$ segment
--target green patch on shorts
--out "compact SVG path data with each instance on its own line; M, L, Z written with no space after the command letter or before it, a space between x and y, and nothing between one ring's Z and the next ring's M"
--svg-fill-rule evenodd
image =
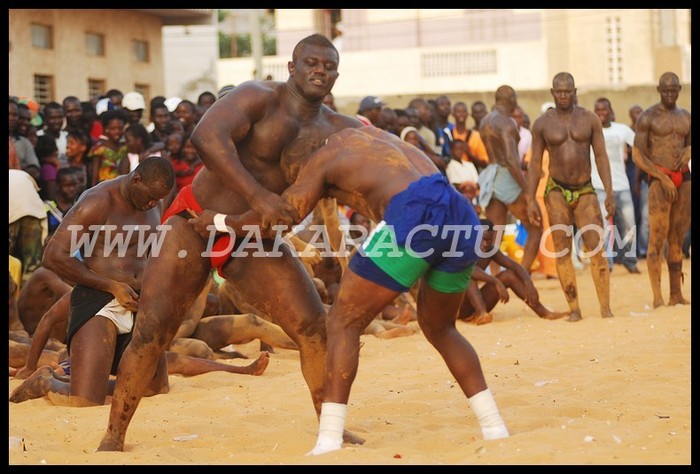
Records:
M382 225L377 227L373 233L362 246L366 256L372 260L379 268L404 287L410 287L423 275L428 285L435 290L445 293L458 293L464 291L468 286L473 269L473 265L460 272L453 273L430 269L429 263L421 257L407 251L405 247L397 244L394 232L391 226Z
M374 263L398 283L405 287L409 287L423 275L429 268L429 264L423 259L408 252L405 247L397 244L394 232L393 227L384 225L378 225L373 234L369 236L366 242L362 247L367 257L371 259Z
M429 271L425 276L426 282L433 289L445 293L459 293L465 290L469 284L474 265L470 265L467 269L457 273L445 272L438 270Z

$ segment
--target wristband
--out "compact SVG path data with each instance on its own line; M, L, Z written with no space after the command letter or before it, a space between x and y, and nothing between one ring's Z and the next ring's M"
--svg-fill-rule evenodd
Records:
M225 222L226 215L221 213L218 213L214 216L213 221L215 228L218 232L226 233L230 232Z

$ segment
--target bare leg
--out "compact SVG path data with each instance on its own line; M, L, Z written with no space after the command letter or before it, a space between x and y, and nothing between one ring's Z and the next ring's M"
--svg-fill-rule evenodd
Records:
M671 206L666 197L659 182L655 179L650 179L648 200L649 214L649 239L647 253L647 264L653 299L653 308L663 306L664 302L661 291L661 255L663 246L669 231L669 219Z
M49 392L53 392L68 396L70 392L70 383L54 377L54 369L49 366L43 366L38 369L20 385L14 389L9 398L10 402L17 403L46 396Z
M101 451L122 451L128 426L142 397L152 382L160 360L173 338L185 315L185 309L190 307L206 283L210 270L209 260L200 256L206 247L200 236L191 228L183 218L175 216L166 221L173 227L164 237L160 253L150 257L144 271L142 290L139 303L139 313L136 319L132 339L121 360L111 407L108 427L98 448ZM189 252L185 258L179 258L178 254L183 248Z
M265 320L253 314L238 314L234 315L221 315L208 317L201 320L192 337L203 341L214 350L220 349L230 344L245 344L255 339L259 339L273 347L288 349L298 349L296 344L284 331L279 325Z
M416 327L397 324L389 321L385 321L374 318L364 331L363 334L370 334L382 339L392 339L398 337L413 335L420 330Z
M168 364L168 374L179 374L185 376L193 376L216 371L249 375L262 375L269 363L269 353L263 351L256 360L247 366L237 366L211 360L188 356L168 351L166 353Z
M324 391L324 402L347 404L352 384L356 376L359 362L360 336L383 308L397 297L398 293L359 277L352 269L348 269L342 277L336 301L329 313L327 322L328 354L327 379Z
M109 392L109 380L114 357L117 338L117 329L113 322L101 316L95 316L89 320L76 332L71 341L70 350L71 363L70 406L96 406L103 405Z
M669 305L684 304L689 304L689 301L684 298L681 291L682 277L683 277L682 268L683 258L682 247L683 241L689 228L691 212L691 181L686 181L680 187L676 201L671 205L670 216L670 223L668 235L668 254L667 261L669 273L669 282L670 286Z
M600 313L602 318L613 317L610 307L610 270L607 259L604 255L605 249L602 233L597 230L603 228L603 220L596 194L589 194L580 197L578 206L574 212L577 227L582 233L583 244L586 251L586 256L590 258L591 273L598 298L600 307ZM597 229L586 230L586 227L592 224L596 225ZM590 251L595 251L592 256Z
M523 249L523 256L521 260L521 264L529 273L538 253L539 246L543 232L541 226L530 223L527 213L527 205L525 193L521 193L518 197L515 202L508 206L508 210L523 224L527 232L527 239Z
M309 388L316 412L320 415L326 362L326 339L325 335L326 311L311 279L297 259L293 257L285 246L280 246L282 256L271 258L255 258L250 255L236 257L224 268L226 279L234 284L245 302L261 317L277 322L299 348L302 374ZM349 442L360 443L364 441L346 432L346 438ZM265 242L265 248L269 249L270 242Z
M475 280L470 280L469 285L466 291L462 304L460 308L458 317L466 322L486 321L489 317L492 321L492 317L489 312L495 305L498 300L494 301L492 306L488 307L482 295L481 290Z
M485 390L487 386L476 351L455 327L456 314L462 303L463 293L440 293L425 284L421 286L418 301L418 320L421 328L427 339L438 351L446 363L448 368L459 384L464 394L468 397Z
M578 298L576 275L571 255L572 243L572 234L562 229L553 231L551 235L557 255L556 260L556 267L561 286L568 304L570 312L568 320L574 322L582 319ZM560 191L552 191L545 199L549 219L552 226L565 226L573 232L572 225L574 221L573 213ZM595 202L597 206L597 199L594 195Z

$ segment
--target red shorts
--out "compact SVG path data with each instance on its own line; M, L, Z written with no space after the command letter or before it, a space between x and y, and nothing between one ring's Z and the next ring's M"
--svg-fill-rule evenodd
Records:
M172 204L162 215L161 223L165 223L169 218L175 215L179 215L187 219L192 217L187 210L191 210L198 214L204 210L196 200L191 185L187 185L179 191ZM223 278L222 270L224 265L228 262L231 257L231 252L223 253L222 251L229 248L231 244L231 234L221 234L217 236L212 248L212 256L210 256L210 262L212 267L217 269L218 274Z

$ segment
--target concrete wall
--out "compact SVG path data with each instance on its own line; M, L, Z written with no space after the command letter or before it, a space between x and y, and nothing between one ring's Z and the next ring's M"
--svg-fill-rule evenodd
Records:
M11 95L32 97L34 93L33 86L34 74L53 76L55 86L52 99L59 102L68 95L74 95L83 100L88 100L88 78L105 80L105 89L117 88L125 93L134 89L136 83L150 86L151 94L159 94L164 89L161 32L161 19L156 16L122 10L12 9L9 13L9 91ZM31 23L53 26L53 49L38 49L31 46ZM101 33L105 36L105 57L86 56L85 51L85 32ZM131 54L132 40L146 41L149 45L150 63L138 63L132 60ZM115 25L129 25L116 29Z

